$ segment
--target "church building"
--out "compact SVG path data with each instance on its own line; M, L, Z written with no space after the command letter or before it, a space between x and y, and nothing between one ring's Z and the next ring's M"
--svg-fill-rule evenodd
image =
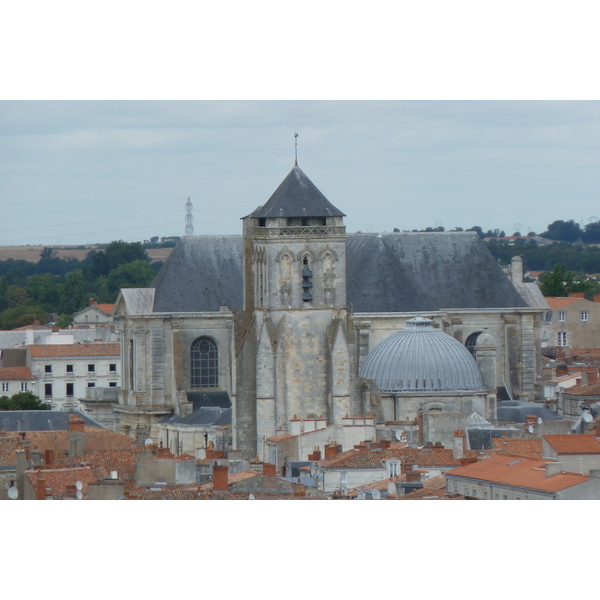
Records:
M497 397L532 400L541 397L540 315L548 308L536 285L523 283L520 259L513 260L511 278L506 275L475 232L348 234L344 224L344 214L326 198L296 164L268 200L243 218L242 236L189 236L181 239L148 289L121 289L115 308L121 336L123 375L117 412L122 432L139 439L156 438L158 422L208 407L232 408L232 446L245 458L266 460L267 439L291 432L291 421L310 418L335 426L345 417L371 414L377 423L414 418L416 409L457 412L465 398L486 419L494 419ZM405 386L402 375L391 389L383 389L363 366L379 343L407 329L420 331L412 344L431 338L440 357L428 366L431 381L444 382L419 390L419 382ZM467 378L467 389L453 389L452 364L440 367L447 346ZM391 347L382 354L385 364L417 360L406 347L396 355ZM417 367L403 372L421 373Z

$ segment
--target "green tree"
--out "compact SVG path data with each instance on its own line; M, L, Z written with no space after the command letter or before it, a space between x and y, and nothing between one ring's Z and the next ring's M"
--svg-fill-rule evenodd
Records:
M108 285L110 292L114 294L115 292L124 287L147 287L153 279L155 274L151 266L146 262L142 260L137 260L131 263L121 265L109 273L108 280Z
M60 327L58 328L64 329L68 328L73 322L73 316L69 314L63 314L61 315L60 315L56 322L56 326Z
M62 314L73 314L85 307L87 299L84 288L84 280L82 272L79 268L66 275L64 288L61 300Z
M40 258L43 259L48 259L52 258L56 251L53 248L49 247L44 247L42 251L40 253Z
M27 304L29 297L26 290L22 288L15 285L11 285L6 289L5 296L8 304L8 308L11 308Z
M31 325L37 320L44 325L47 321L47 313L42 306L21 305L16 307L8 308L0 314L0 329L5 330L9 330L24 326Z
M59 276L48 273L29 276L25 289L35 303L43 305L49 311L58 311L64 289L64 285L60 281Z
M592 287L591 283L577 276L573 272L567 271L566 265L562 263L558 263L553 267L552 271L545 276L541 283L541 290L544 296L551 297L565 297L574 292L588 292Z
M132 263L139 260L149 262L150 260L145 250L140 242L132 242L130 243L121 240L111 242L104 250L91 252L87 257L92 264L92 275L95 279L100 276L107 276L113 270L124 264Z
M573 220L566 221L562 220L558 220L548 225L548 230L540 235L546 238L559 241L563 241L572 243L583 238L583 232L581 229L580 225Z
M4 396L0 397L0 411L23 410L50 410L51 408L50 404L42 401L38 396L29 391L16 393L12 397Z

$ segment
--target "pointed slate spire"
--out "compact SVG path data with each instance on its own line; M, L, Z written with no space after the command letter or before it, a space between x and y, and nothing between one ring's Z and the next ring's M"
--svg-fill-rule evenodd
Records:
M301 169L296 164L267 202L247 216L256 218L273 217L345 217L344 213L332 205Z

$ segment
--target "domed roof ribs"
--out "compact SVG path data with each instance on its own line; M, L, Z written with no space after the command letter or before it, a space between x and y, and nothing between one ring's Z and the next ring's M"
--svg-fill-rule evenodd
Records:
M256 218L307 217L345 217L343 213L327 200L321 192L296 164L265 204L259 207L248 216Z

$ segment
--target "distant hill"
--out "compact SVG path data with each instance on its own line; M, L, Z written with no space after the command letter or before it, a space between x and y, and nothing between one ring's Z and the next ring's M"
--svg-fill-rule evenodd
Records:
M40 254L44 248L43 244L33 246L0 246L0 261L11 259L18 260L25 260L30 262L37 263L40 259ZM65 260L74 259L83 261L90 251L98 248L98 245L88 245L86 246L51 246L55 253L53 256ZM153 249L145 249L152 262L163 261L170 255L172 248L157 248Z

